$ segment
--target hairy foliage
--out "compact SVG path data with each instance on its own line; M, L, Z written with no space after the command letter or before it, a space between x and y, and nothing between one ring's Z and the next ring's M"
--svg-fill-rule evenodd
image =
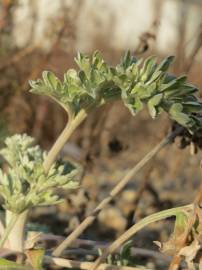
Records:
M70 117L69 123L47 155L37 146L33 146L34 139L26 135L15 135L5 140L5 146L0 152L6 161L8 166L3 166L5 171L0 169L0 194L4 200L4 208L14 213L20 214L31 207L42 205L49 205L61 202L61 197L54 195L54 188L76 188L78 184L78 167L69 163L54 163L58 154L71 134L85 118L90 110L112 100L121 100L134 116L146 105L152 118L156 118L161 112L166 112L170 118L185 128L188 134L196 134L201 128L201 121L202 103L195 97L196 87L186 82L186 76L175 77L167 72L173 60L172 56L165 58L159 65L154 56L148 58L144 60L137 60L128 52L117 66L111 67L105 62L99 52L95 52L91 57L79 53L75 60L80 70L69 69L64 75L63 81L59 80L52 72L44 71L40 80L30 82L31 92L51 97L65 109ZM172 216L176 216L175 229L168 242L160 245L161 250L184 256L189 266L200 249L200 226L201 215L196 212L197 208L194 205L194 212L198 215L191 224L189 220L193 215L193 205L169 209L150 215L134 225L106 249L96 261L92 269L97 269L102 259L107 258L108 263L122 266L135 265L131 253L131 243L127 243L118 255L107 256L109 252L113 253L126 240L148 224ZM93 212L92 219L88 217L78 227L53 253L54 257L57 253L61 254L70 242L87 228L96 217L97 209L102 210L123 188L135 173L143 167L151 158L174 138L173 133L168 136L147 155L117 184L108 197L99 204ZM29 262L35 267L41 268L44 251L37 251L33 250L28 255ZM0 244L4 245L12 226L17 226L22 232L24 224L13 224L12 219L6 229ZM191 231L194 241L187 241ZM3 260L2 264L6 265L10 262ZM187 243L190 244L188 248L183 245ZM193 255L187 254L194 250ZM22 243L25 239L19 239Z
M0 169L0 194L4 200L4 208L16 213L20 213L29 208L40 205L49 205L57 203L61 201L59 197L53 193L53 188L76 188L78 185L78 181L74 180L78 172L77 168L71 164L61 164L55 163L46 175L43 168L43 161L45 155L39 146L33 146L34 139L24 134L22 135L15 135L6 139L5 142L6 147L1 150L0 153L8 163L7 173L5 173Z
M120 63L115 67L111 67L106 64L99 52L95 52L91 57L79 53L75 60L79 67L79 71L72 69L68 70L64 75L64 80L60 81L52 72L44 71L42 75L42 79L30 82L32 92L35 93L50 96L66 109L68 113L75 115L82 109L89 110L91 107L98 106L112 99L122 99L124 103L134 115L141 111L146 103L152 118L156 118L163 111L167 112L170 118L186 128L191 129L196 128L201 123L196 114L202 111L202 103L198 101L194 94L197 90L196 87L186 82L186 76L177 77L166 73L174 59L172 56L166 58L158 65L154 56L148 58L144 61L135 59L128 51Z

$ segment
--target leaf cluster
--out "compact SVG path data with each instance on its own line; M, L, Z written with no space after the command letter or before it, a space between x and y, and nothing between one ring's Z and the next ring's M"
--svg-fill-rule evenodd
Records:
M122 99L124 103L134 115L141 111L146 103L151 117L154 118L164 111L168 113L169 117L181 125L189 129L197 128L200 124L197 114L202 111L202 103L193 95L197 91L196 87L186 82L186 76L177 77L169 74L167 72L173 60L172 56L166 58L158 65L155 56L148 57L145 61L137 59L130 55L130 52L126 53L120 64L114 67L107 65L99 52L95 52L92 57L79 53L75 59L80 71L72 69L68 70L64 75L63 81L59 80L52 72L44 71L41 79L34 81L30 81L31 88L31 92L44 95L49 96L55 100L69 113L75 115L82 109L87 110L93 107L98 106L112 99Z
M156 58L152 56L148 58L142 63L142 59L138 61L130 56L129 52L125 56L122 62L117 68L116 81L117 85L121 88L122 98L125 104L130 110L134 114L142 110L144 104L146 104L149 110L149 112L152 118L156 118L157 115L164 111L168 113L170 118L186 128L193 128L200 124L200 121L196 115L197 113L202 111L202 105L193 94L197 91L196 87L186 82L186 76L176 77L167 73L168 70L174 58L171 56L166 58L159 64L156 63Z
M11 137L6 138L5 143L5 147L0 152L6 161L8 165L5 173L0 168L0 194L4 200L4 208L15 213L20 213L29 208L41 205L49 205L61 202L59 197L53 193L53 188L76 188L79 182L75 179L79 169L74 165L67 163L62 164L60 163L55 163L51 168L47 174L44 172L43 163L45 155L39 146L33 146L34 140L25 134L21 135L18 134Z
M44 71L42 74L42 79L34 81L30 81L31 92L38 94L49 96L59 103L68 113L76 115L81 109L87 110L95 106L98 106L105 101L110 99L115 98L120 96L120 89L114 84L113 80L113 76L110 68L104 61L99 52L95 52L91 58L80 53L79 52L75 60L80 69L78 72L73 69L69 69L64 75L63 81L60 81L55 75L55 74L49 71Z

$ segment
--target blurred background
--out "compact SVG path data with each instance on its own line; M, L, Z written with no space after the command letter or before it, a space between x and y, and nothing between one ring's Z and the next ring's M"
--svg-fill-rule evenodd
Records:
M63 128L67 120L64 112L48 98L32 95L29 91L28 80L40 78L43 70L50 70L54 72L61 78L66 70L75 66L74 59L77 51L91 53L95 50L100 50L107 62L113 65L119 62L125 51L129 49L137 58L144 58L154 53L160 61L162 57L175 54L175 62L171 71L176 74L187 74L189 81L201 89L202 84L202 0L33 0L0 0L0 143L9 134L25 132L35 137L38 143L43 147L48 150ZM76 132L64 148L63 155L69 156L83 165L85 169L85 173L80 190L68 195L66 201L62 205L51 208L41 208L33 211L32 220L39 222L39 216L44 215L39 224L46 224L48 230L54 233L69 233L95 206L134 164L142 157L169 131L170 123L164 115L155 121L151 120L146 110L135 118L128 111L120 102L104 106L94 112ZM86 231L83 237L100 240L112 240L135 221L144 216L162 209L190 202L193 199L201 178L200 164L201 152L191 157L189 148L180 150L177 143L163 150L131 183L118 198L102 212L94 225ZM153 240L165 240L170 230L170 222L165 222L162 230L162 223L146 229L135 238L135 246L157 249L152 243ZM199 98L202 94L199 89Z

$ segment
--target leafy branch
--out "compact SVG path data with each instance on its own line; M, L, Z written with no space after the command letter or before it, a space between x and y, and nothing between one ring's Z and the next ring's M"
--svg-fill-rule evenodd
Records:
M172 56L166 58L158 65L155 57L149 57L144 61L135 59L128 51L119 64L114 67L109 66L104 60L99 52L96 51L92 57L79 53L75 59L79 69L78 71L71 69L66 72L62 81L57 78L55 74L49 71L44 71L41 79L34 81L30 81L31 91L36 94L45 95L50 97L64 108L68 115L69 122L62 133L57 140L48 154L44 162L44 168L47 173L48 171L67 140L78 126L83 122L89 112L94 108L113 100L117 100L122 99L124 103L134 115L143 109L145 103L148 107L151 117L155 118L162 112L167 112L170 118L186 128L191 132L199 127L201 123L200 117L196 114L202 111L202 105L193 94L197 91L196 87L190 84L186 83L186 76L177 77L166 73L174 59Z
M77 115L82 109L86 111L112 100L122 99L124 103L134 115L141 111L146 103L152 118L156 118L162 111L167 112L170 118L188 129L193 129L200 125L200 121L196 114L202 110L202 105L193 94L197 91L196 87L186 82L186 76L177 77L166 72L175 58L171 56L166 58L158 65L154 56L147 58L145 61L136 59L128 52L123 58L120 64L114 67L110 67L103 59L99 52L95 52L91 57L79 53L75 60L80 70L69 69L64 75L63 81L60 81L52 72L44 71L42 75L42 79L35 81L30 81L31 88L31 92L44 95L49 96L59 103L67 112L71 117Z

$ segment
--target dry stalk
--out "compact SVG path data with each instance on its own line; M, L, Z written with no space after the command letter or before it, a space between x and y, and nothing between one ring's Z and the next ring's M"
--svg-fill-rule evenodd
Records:
M90 270L97 270L100 264L108 255L113 253L119 248L136 233L142 229L146 226L150 224L175 215L183 211L189 211L193 209L193 204L192 204L184 206L175 208L173 208L169 209L155 213L142 219L137 223L134 225L124 233L117 239L107 248L105 249L103 253L95 262L93 266Z
M97 216L100 212L112 199L119 194L130 180L146 165L148 161L149 161L162 149L171 142L172 142L177 135L181 132L181 128L173 132L172 132L167 136L148 153L145 157L128 172L125 176L112 190L108 196L102 201L99 204L90 215L86 217L82 223L60 244L53 252L53 256L60 256L65 249L84 231L87 227L93 223Z
M134 205L132 210L129 213L127 217L127 221L128 220L126 229L130 228L133 225L139 203L148 185L150 178L151 172L152 172L154 168L153 164L151 164L151 165L146 172L143 179L141 181L140 187L138 188L136 197L135 198L133 202ZM155 159L154 157L153 162Z

